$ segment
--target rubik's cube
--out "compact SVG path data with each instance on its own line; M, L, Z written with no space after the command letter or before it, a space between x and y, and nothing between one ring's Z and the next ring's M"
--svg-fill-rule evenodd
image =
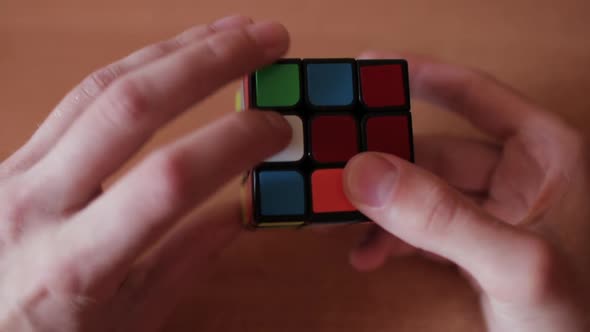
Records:
M367 221L348 201L343 191L343 168L352 157L361 151L375 151L393 154L410 161L414 161L408 68L407 61L394 59L374 60L334 59L283 59L244 78L242 90L238 95L237 108L241 111L260 111L271 110L281 113L292 128L292 140L285 149L268 159L246 174L243 183L243 207L245 224L254 227L296 227L324 223L345 223Z

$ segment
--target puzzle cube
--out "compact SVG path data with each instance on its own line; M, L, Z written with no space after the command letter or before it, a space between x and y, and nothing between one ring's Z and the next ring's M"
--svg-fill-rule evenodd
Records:
M375 151L393 154L412 162L414 161L408 68L407 61L395 59L371 60L339 59L283 59L244 78L242 89L238 95L236 108L240 111L275 111L281 113L290 125L293 133L291 141L286 148L263 162L244 176L243 185L244 224L254 227L298 227L317 224L362 222L367 220L347 199L343 190L343 170L347 162L361 151Z

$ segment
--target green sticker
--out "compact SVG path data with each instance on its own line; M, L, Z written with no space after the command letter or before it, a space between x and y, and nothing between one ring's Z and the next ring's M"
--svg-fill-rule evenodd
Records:
M298 64L276 64L267 67L256 72L255 76L256 80L256 97L257 105L261 107L287 107L296 105L300 99L300 73Z

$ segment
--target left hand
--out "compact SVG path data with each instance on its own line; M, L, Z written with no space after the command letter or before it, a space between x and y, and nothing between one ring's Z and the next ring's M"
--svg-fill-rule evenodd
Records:
M239 231L240 207L236 201L202 210L183 223L178 222L229 180L280 150L290 139L290 128L280 115L269 112L234 113L153 153L105 192L100 185L133 156L156 131L191 106L227 83L274 61L286 52L289 43L287 31L280 25L268 22L254 23L248 18L236 16L193 28L171 39L147 47L94 73L68 94L25 146L0 165L0 331L18 332L23 331L159 331L179 297L207 271L210 258L232 241Z

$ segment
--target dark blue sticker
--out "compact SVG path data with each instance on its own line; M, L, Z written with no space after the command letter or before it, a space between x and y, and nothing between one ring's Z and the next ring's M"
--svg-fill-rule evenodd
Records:
M352 65L348 63L323 63L319 64L308 64L307 69L308 101L315 106L347 106L353 103L354 98L353 75Z
M259 182L260 200L261 214L264 216L278 216L301 215L305 214L305 201L304 178L298 171L261 171L259 174Z

